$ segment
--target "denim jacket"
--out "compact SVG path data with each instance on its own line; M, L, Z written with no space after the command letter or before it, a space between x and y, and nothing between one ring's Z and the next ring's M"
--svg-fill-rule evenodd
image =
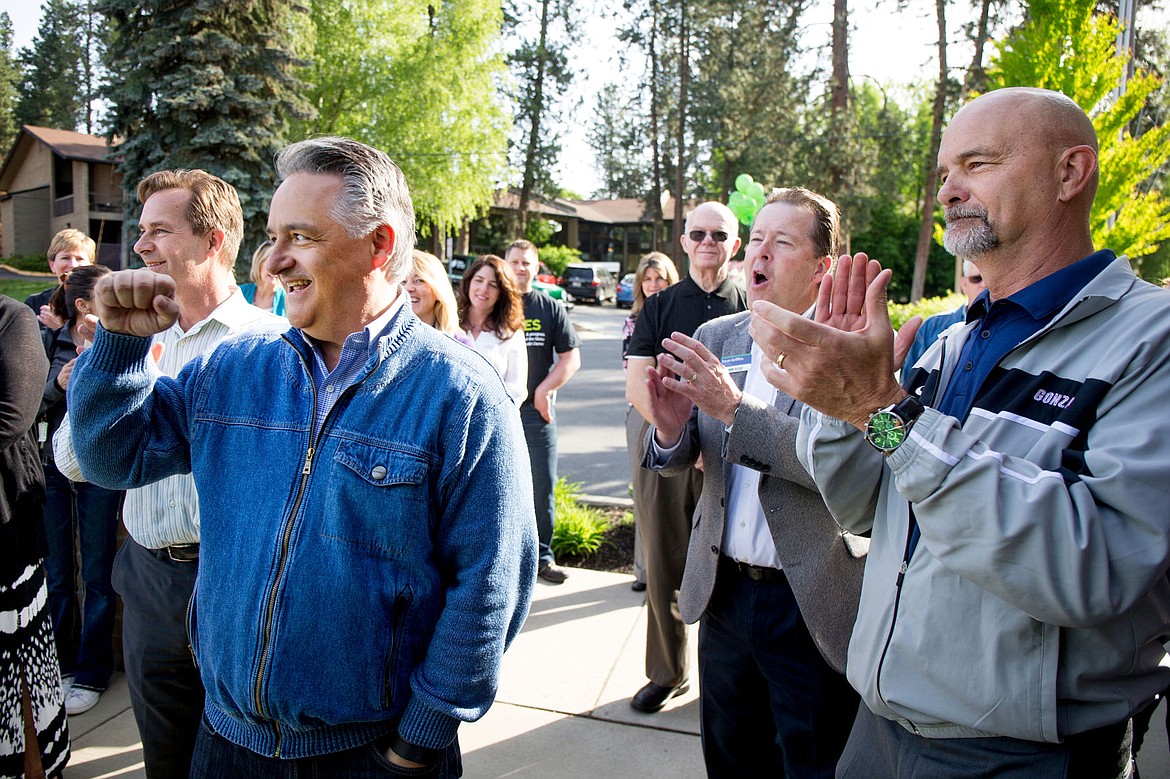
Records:
M528 461L519 416L497 375L480 356L425 325L407 311L392 320L358 382L343 393L317 432L313 430L314 391L307 348L297 333L259 332L231 339L172 378L160 377L146 359L150 340L99 331L94 347L80 359L68 392L78 458L93 481L108 487L137 487L167 475L191 471L197 484L202 520L201 565L188 619L191 645L206 686L206 718L217 733L259 754L291 758L342 751L372 741L396 728L401 739L434 750L451 743L459 723L481 717L495 697L500 658L526 617L536 570L536 533Z

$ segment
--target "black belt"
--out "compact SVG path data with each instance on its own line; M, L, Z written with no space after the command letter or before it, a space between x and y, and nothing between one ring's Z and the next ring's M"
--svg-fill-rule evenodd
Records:
M786 577L782 569L753 565L737 561L721 553L719 560L721 566L734 572L743 577L758 583L777 583L786 581Z
M147 550L160 559L183 563L197 562L199 558L199 552L200 546L197 542L188 544L174 545L156 549Z

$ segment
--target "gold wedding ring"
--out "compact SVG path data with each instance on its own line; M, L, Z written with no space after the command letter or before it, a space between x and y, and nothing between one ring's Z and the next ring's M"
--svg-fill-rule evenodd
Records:
M698 376L697 372L696 372L692 374L692 376L689 382L693 383L697 381Z
M783 363L786 356L782 353L778 355L775 361L776 367L779 369L783 369Z

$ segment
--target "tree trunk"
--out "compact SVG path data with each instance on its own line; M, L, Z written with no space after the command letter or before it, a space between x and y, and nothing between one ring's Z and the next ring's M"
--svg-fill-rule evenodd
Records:
M686 256L682 250L681 239L684 229L685 149L685 134L687 114L687 94L689 74L689 38L686 0L680 0L679 27L679 99L676 144L677 161L675 175L675 199L673 215L671 255L681 276L689 273L689 263Z
M987 81L986 71L983 65L983 56L989 33L989 19L991 0L982 0L981 11L974 43L974 52L971 64L965 78L963 92L964 98L975 92L981 92L985 90Z
M652 175L650 199L649 204L653 231L651 245L652 251L661 251L663 226L664 222L662 204L662 178L659 113L660 107L659 78L659 65L657 47L658 23L658 0L650 0L651 16L651 30L649 48L651 71L650 129L652 162Z
M925 172L921 213L921 221L917 245L910 300L914 302L923 296L930 248L933 238L934 214L934 203L937 192L937 159L942 130L948 85L948 79L945 0L936 0L938 31L939 78L934 101L929 151L925 161Z
M849 127L849 75L848 52L848 0L834 0L831 49L832 55L832 75L830 89L831 126L837 131L843 127ZM844 157L848 144L830 150L830 195L839 203L844 203L851 193L850 174ZM845 207L841 222L842 250L849 252L851 242L850 238L849 209Z
M543 110L543 86L547 56L546 52L549 6L551 0L541 0L541 22L538 47L537 68L533 90L533 96L528 143L528 147L526 153L518 213L518 237L523 237L525 233L531 193L534 185L536 156L539 143L540 121Z

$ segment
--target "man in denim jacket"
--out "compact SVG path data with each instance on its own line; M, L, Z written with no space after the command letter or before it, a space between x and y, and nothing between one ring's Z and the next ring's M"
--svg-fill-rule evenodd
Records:
M190 363L175 380L158 376L147 360L150 338L176 317L171 279L145 270L112 274L95 292L102 324L71 385L70 407L79 459L95 483L126 488L190 470L198 487L203 528L200 567L189 618L189 638L208 693L191 776L277 776L291 766L352 775L461 776L457 726L483 715L494 698L501 655L525 619L536 568L535 523L526 452L518 415L497 375L481 357L418 321L398 283L410 262L415 216L402 172L382 153L348 139L320 138L288 146L276 159L281 182L271 204L268 232L275 246L268 268L286 290L291 330L247 334Z

